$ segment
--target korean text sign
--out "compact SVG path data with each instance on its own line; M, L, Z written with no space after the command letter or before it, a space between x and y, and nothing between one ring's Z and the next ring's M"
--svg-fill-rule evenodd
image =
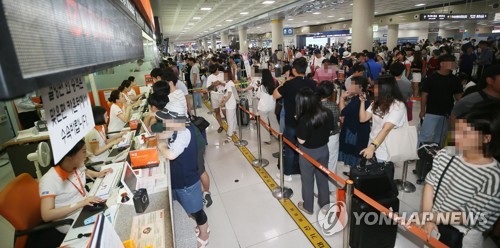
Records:
M74 78L74 79L50 86L39 91L42 97L52 149L55 163L58 163L64 156L77 142L84 138L87 133L94 127L94 122L90 100L88 97L86 86L82 78Z

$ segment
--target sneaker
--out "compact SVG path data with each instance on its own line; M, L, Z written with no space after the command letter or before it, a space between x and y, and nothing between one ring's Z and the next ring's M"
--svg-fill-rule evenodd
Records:
M279 152L276 152L271 155L275 158L279 158Z
M292 182L292 176L290 175L285 175L284 177L284 181L291 182ZM279 171L276 175L277 178L280 179L280 174Z
M262 142L267 145L271 145L271 142L269 141L265 142Z
M207 208L211 206L213 202L211 197L211 193L209 192L204 192L203 195L203 200L204 204Z
M217 133L220 133L224 130L223 127L219 127L217 131Z
M305 209L303 205L305 203L302 201L300 201L297 206L300 210L309 215L313 215L313 212L311 212Z

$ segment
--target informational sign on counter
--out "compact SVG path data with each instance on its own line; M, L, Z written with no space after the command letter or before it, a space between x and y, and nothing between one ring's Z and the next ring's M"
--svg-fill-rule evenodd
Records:
M76 143L82 139L95 126L92 111L91 105L83 79L79 77L65 82L47 87L39 91L42 97L47 123L54 161L57 164L67 152L73 148Z

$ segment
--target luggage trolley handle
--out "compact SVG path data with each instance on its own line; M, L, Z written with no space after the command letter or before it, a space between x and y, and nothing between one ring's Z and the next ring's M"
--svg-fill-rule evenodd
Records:
M375 154L374 157L370 159L369 159L362 157L360 162L359 165L356 166L356 168L358 171L362 171L363 167L366 173L370 171L370 165L379 164L379 162L378 164ZM385 169L385 164L387 163L380 163L380 164L384 164L378 168L381 169L379 170L384 171ZM369 165L367 165L368 160L370 162L372 163Z

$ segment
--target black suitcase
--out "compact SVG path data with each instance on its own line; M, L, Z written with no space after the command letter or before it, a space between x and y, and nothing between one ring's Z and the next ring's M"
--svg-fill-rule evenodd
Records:
M428 142L430 143L423 143L418 149L417 153L419 157L419 159L416 164L417 184L421 184L425 182L425 178L428 173L432 168L433 163L433 159L435 155L440 149L439 145L436 143L432 143Z
M366 159L362 159L360 165L355 167L351 167L349 175L350 179L353 180L355 188L361 191L371 198L375 200L382 199L393 198L398 196L398 191L396 186L394 182L394 165L392 162L378 163L366 163Z
M386 217L368 204L357 197L353 197L352 202L352 214L350 217L350 247L355 248L393 248L395 245L398 226L388 217ZM392 198L380 199L376 201L385 207L395 212L399 212L399 200L396 196ZM359 223L356 219L354 212L359 219ZM377 219L375 217L372 212L376 213Z
M240 114L240 118L237 118L237 122L239 126L240 125L247 126L248 125L250 121L250 117L248 113L244 112L243 110L239 110ZM240 98L240 105L245 109L248 111L249 109L249 102L247 98L241 97ZM241 119L241 124L240 122Z

